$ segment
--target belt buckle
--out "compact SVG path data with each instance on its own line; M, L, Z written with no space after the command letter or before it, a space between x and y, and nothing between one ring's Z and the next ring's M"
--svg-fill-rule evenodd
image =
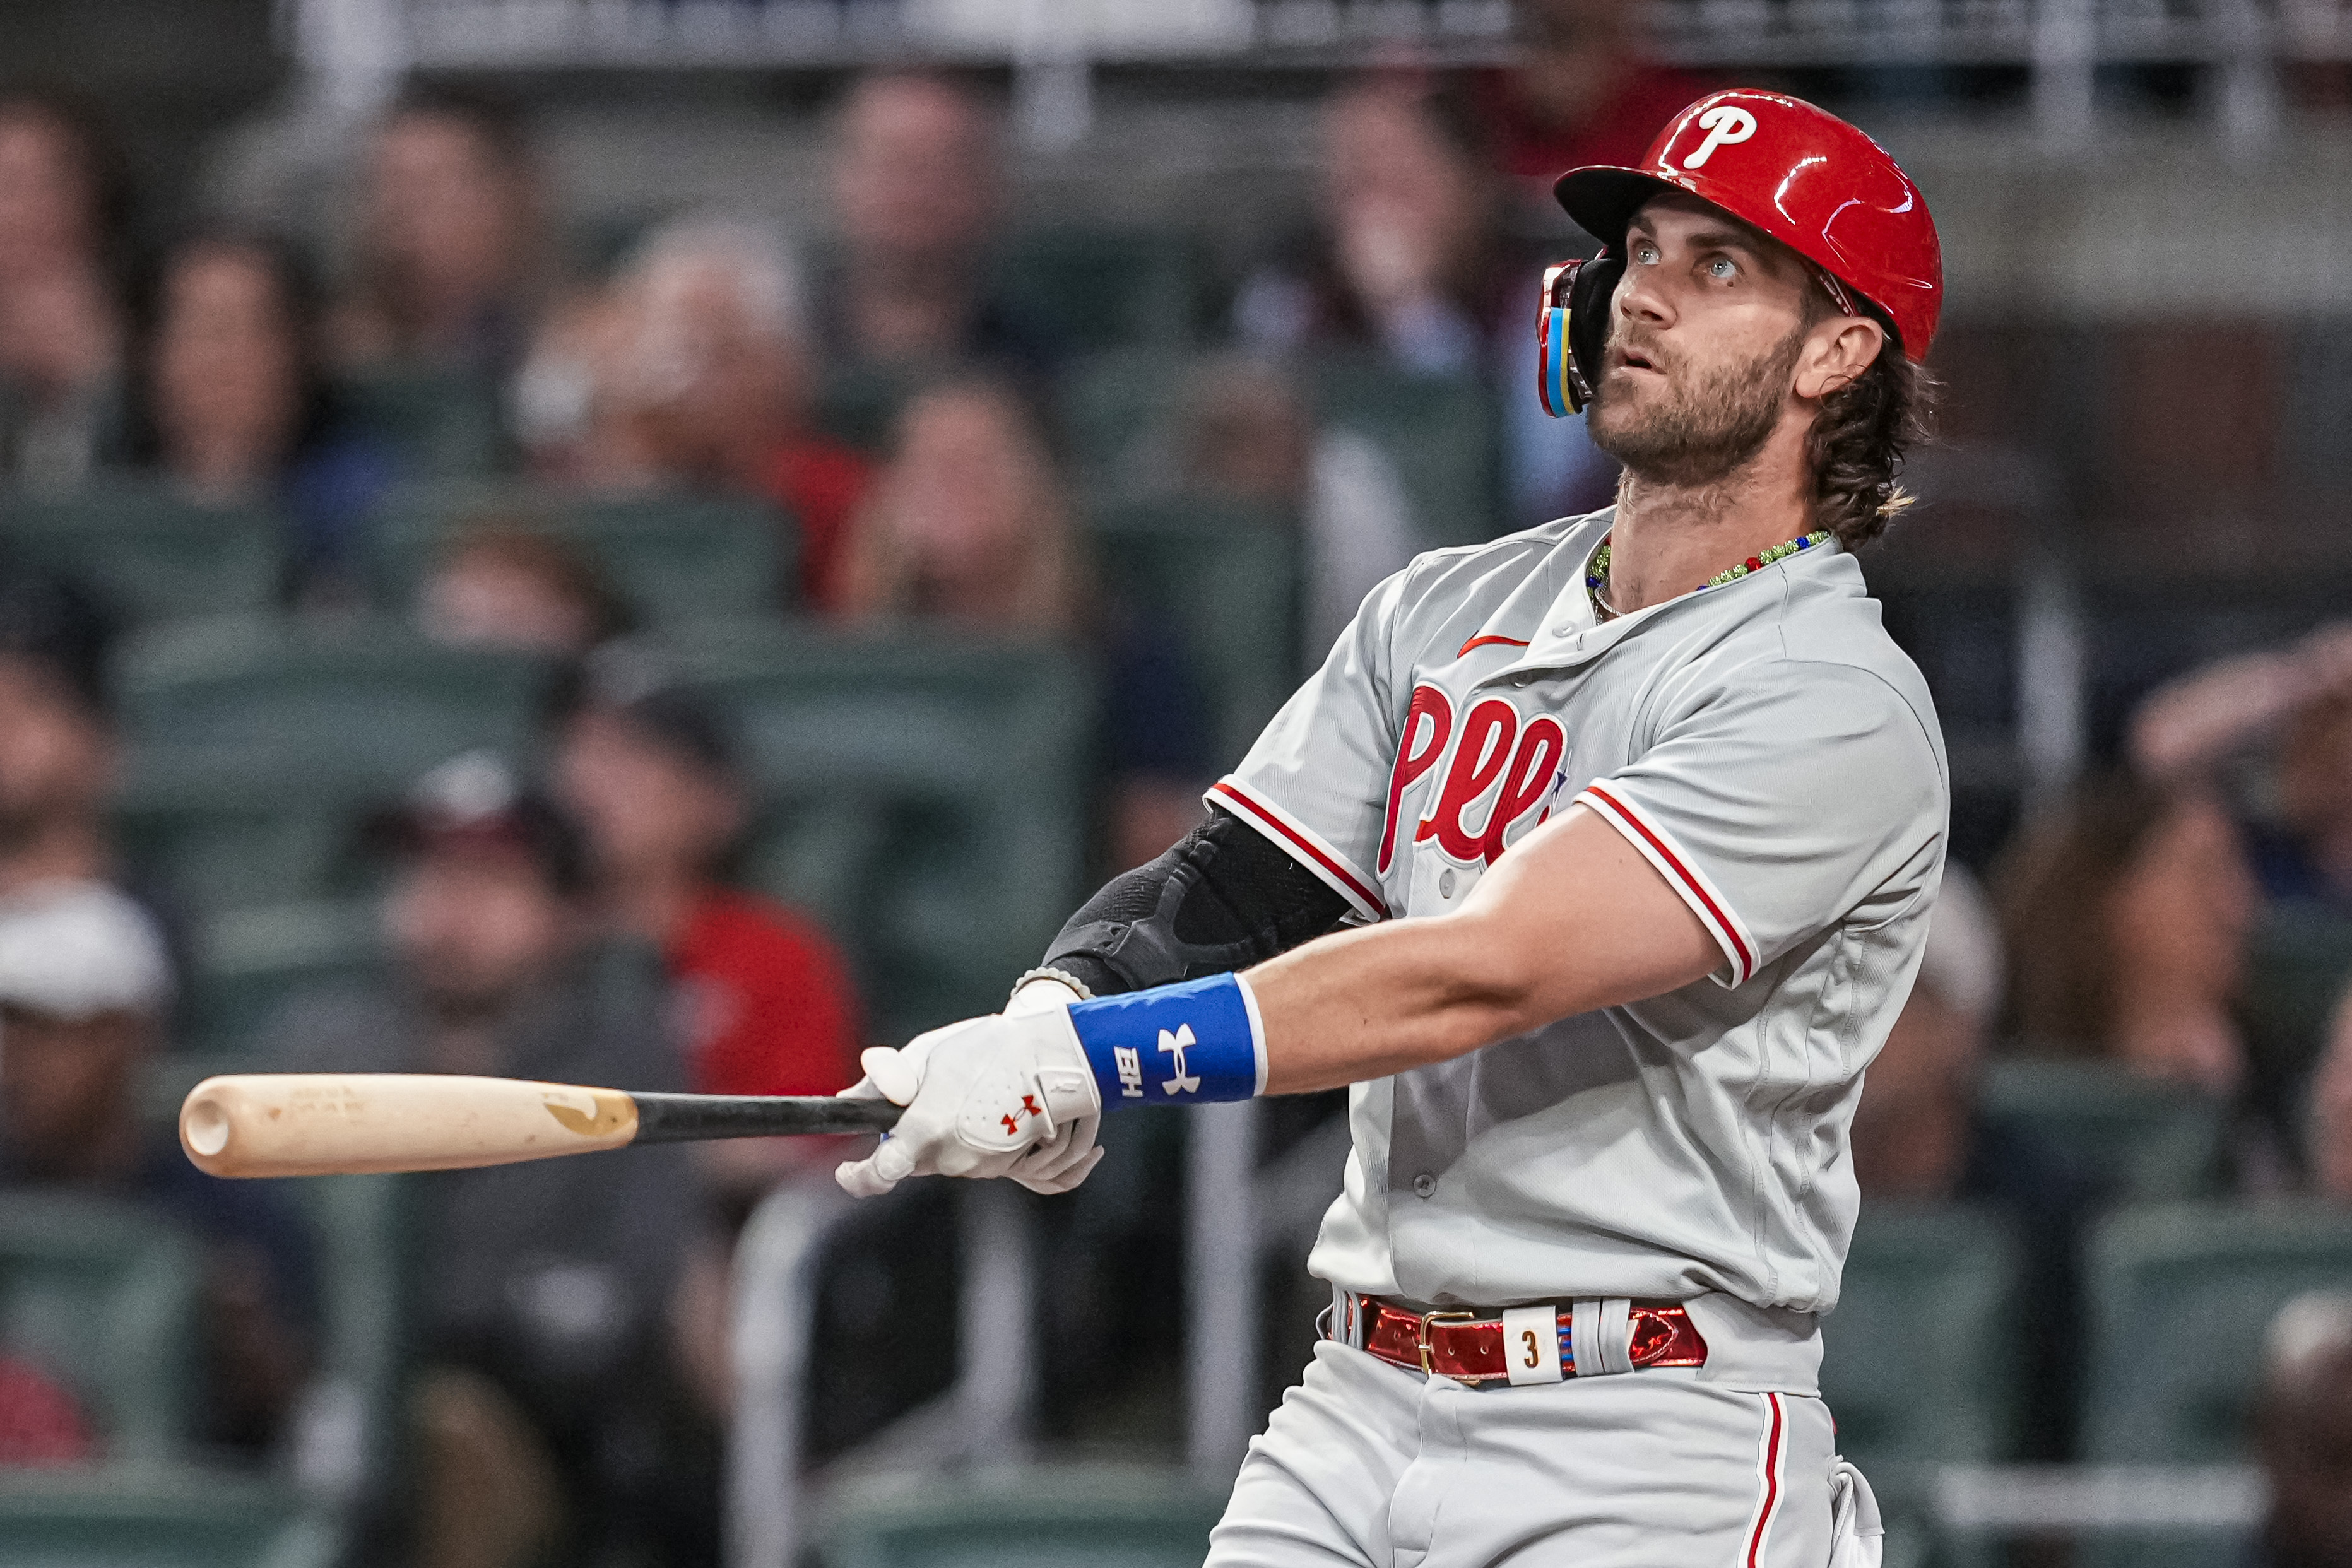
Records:
M1477 1321L1477 1313L1459 1311L1448 1312L1433 1311L1420 1315L1416 1346L1421 1368L1426 1375L1435 1375L1433 1364L1433 1348L1429 1338L1429 1332L1433 1324L1440 1322L1470 1322Z

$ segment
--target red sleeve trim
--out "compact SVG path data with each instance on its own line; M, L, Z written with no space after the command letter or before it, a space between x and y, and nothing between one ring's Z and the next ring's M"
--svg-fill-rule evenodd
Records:
M1733 986L1743 984L1756 968L1754 949L1740 921L1666 835L1643 819L1633 809L1597 783L1588 786L1576 799L1592 806L1666 875L1669 883L1706 925L1730 963Z
M1295 856L1346 897L1366 919L1378 920L1388 916L1385 902L1376 889L1304 826L1290 821L1278 809L1255 799L1230 780L1222 780L1210 788L1208 798L1234 809L1276 838Z

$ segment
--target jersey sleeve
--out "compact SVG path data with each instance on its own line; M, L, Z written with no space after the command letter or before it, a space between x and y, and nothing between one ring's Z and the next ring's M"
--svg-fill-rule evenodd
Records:
M1265 728L1238 768L1213 785L1204 798L1266 835L1345 898L1356 916L1375 921L1390 914L1373 868L1385 818L1387 785L1402 715L1397 711L1391 680L1392 631L1405 591L1406 573L1399 572L1372 591L1320 668L1297 690Z
M1850 666L1788 661L1758 668L1738 689L1706 691L1662 720L1656 738L1631 764L1588 785L1576 799L1623 834L1693 910L1723 950L1718 983L1734 986L1842 920L1890 918L1935 884L1946 828L1948 789L1940 753L1918 712L1878 675Z

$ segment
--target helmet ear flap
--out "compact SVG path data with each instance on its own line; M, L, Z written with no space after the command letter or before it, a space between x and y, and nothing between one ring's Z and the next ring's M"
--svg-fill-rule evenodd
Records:
M1546 269L1538 319L1538 396L1547 413L1557 418L1581 412L1589 402L1600 376L1608 333L1609 311L1616 285L1623 271L1623 260L1605 250L1589 260L1562 263Z

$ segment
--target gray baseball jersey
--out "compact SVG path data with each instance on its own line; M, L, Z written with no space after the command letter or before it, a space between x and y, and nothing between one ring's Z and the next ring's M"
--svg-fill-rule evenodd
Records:
M1884 1040L1915 976L1944 856L1948 785L1938 727L1922 677L1885 632L1856 562L1833 545L1805 550L1738 580L1596 625L1582 579L1614 512L1558 521L1490 544L1425 555L1375 591L1329 656L1209 799L1255 824L1348 898L1360 921L1438 915L1460 905L1486 867L1549 815L1582 804L1623 834L1696 913L1723 951L1714 977L1643 1002L1569 1019L1473 1053L1351 1089L1351 1159L1308 1266L1339 1287L1444 1307L1604 1297L1692 1299L1720 1291L1780 1319L1832 1308L1858 1200L1846 1137L1864 1069Z

